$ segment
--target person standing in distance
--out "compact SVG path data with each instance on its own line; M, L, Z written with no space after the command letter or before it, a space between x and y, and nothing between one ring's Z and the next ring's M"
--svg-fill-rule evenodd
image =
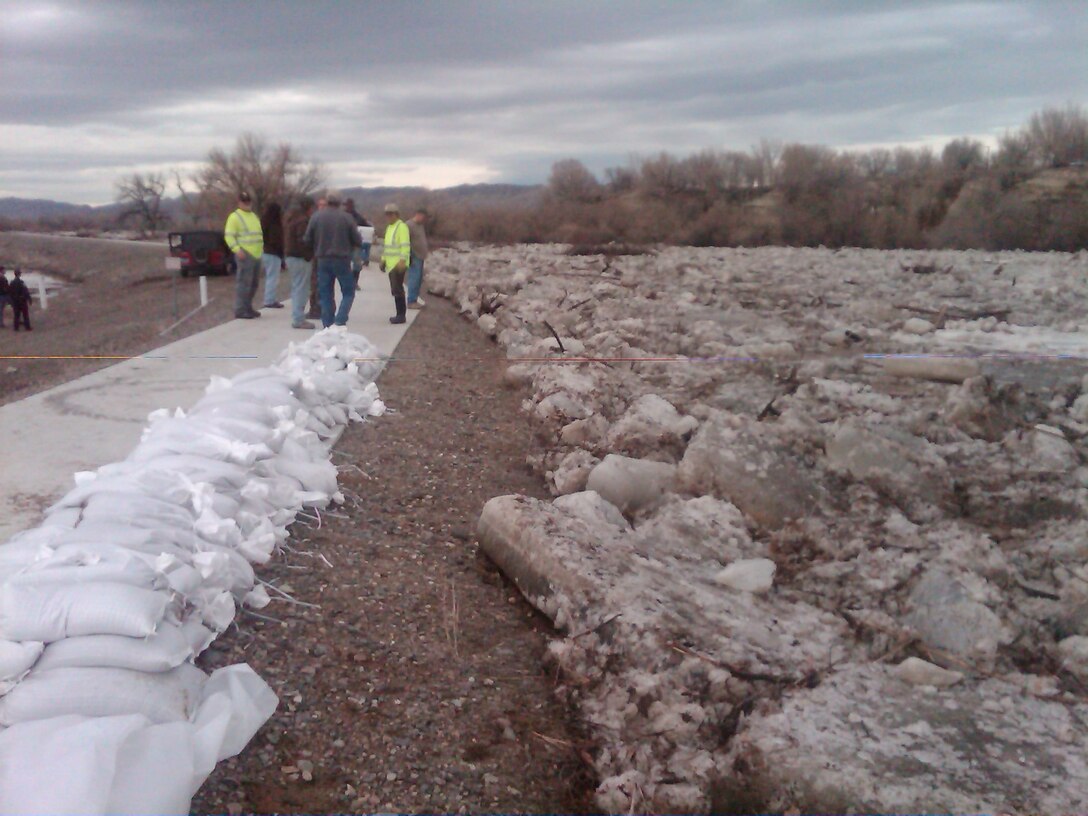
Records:
M396 315L389 318L390 323L403 324L406 320L406 301L404 283L405 275L409 265L411 242L408 226L400 219L399 206L390 202L384 209L387 219L387 225L384 237L384 242L380 265L381 269L389 275L390 287L395 303Z
M14 271L14 278L9 285L9 297L12 304L14 315L14 331L20 331L20 320L28 332L32 330L29 318L29 308L32 298L31 294L22 278L21 270L17 267Z
M10 287L9 282L6 276L6 271L4 266L0 266L0 328L4 328L4 313L6 306L11 304L9 293Z
M428 245L425 227L427 216L427 211L419 207L407 224L410 235L410 261L406 276L407 288L407 309L422 309L425 305L423 299L419 297L424 273L424 262L428 253Z
M355 281L351 271L351 259L355 248L360 246L361 242L354 219L341 209L339 193L331 189L326 195L326 208L315 213L311 218L302 240L311 244L318 262L318 285L322 327L326 328L334 324L340 326L346 325L355 294ZM340 283L341 303L334 315L334 281Z
M305 319L305 309L310 295L313 249L304 239L307 227L314 210L314 200L307 196L302 198L298 208L290 211L287 217L285 231L285 243L286 263L291 282L292 327L299 329L314 329L314 324Z
M279 276L284 263L284 236L282 207L274 200L266 206L261 219L263 246L262 263L265 278L263 308L283 308L283 304L277 300L277 293Z
M260 317L260 313L253 309L252 301L258 286L258 264L263 254L263 235L260 220L252 210L252 199L249 193L242 191L238 197L238 207L228 216L224 229L224 235L229 249L234 253L237 267L234 317L241 319L250 319Z

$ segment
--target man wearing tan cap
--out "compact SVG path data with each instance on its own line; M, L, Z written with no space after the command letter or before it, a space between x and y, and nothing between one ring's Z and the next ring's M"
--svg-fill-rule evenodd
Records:
M408 227L400 217L399 206L390 202L384 209L387 219L383 250L379 267L389 275L391 293L394 299L396 311L395 316L389 318L390 323L401 324L406 323L406 295L404 285L405 276L410 260L411 240Z

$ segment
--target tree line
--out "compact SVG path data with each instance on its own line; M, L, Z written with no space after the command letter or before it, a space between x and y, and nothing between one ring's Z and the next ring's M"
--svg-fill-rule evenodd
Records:
M556 241L579 244L660 242L699 246L778 245L890 248L967 248L1077 251L1088 244L1088 117L1082 107L1072 105L1038 111L1023 127L1002 136L993 150L973 138L954 139L939 152L929 148L879 148L862 151L835 150L824 146L762 141L749 152L706 150L681 158L664 152L606 170L601 180L576 158L555 162L545 191L536 207L518 211L482 210L445 216L444 227L466 239L515 242Z

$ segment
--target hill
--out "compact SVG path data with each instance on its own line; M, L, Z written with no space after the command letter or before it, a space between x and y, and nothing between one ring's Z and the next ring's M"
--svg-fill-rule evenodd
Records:
M517 210L529 210L538 203L543 187L538 185L488 184L468 184L434 190L422 187L356 187L342 188L342 195L355 199L359 210L372 218L378 216L386 203L394 200L405 210L418 206L440 209L472 209L498 207ZM108 227L121 209L121 205L114 203L96 206L80 205L45 199L6 197L0 199L0 219L22 226L39 226L48 228L61 226L86 226ZM175 197L162 200L162 210L173 218L181 215L181 200Z

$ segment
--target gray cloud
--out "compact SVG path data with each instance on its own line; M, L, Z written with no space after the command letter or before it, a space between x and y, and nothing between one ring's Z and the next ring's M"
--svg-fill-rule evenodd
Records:
M1032 0L981 2L615 2L382 2L136 3L0 0L0 195L48 196L83 202L109 201L114 178L134 169L194 165L214 146L229 146L243 129L290 141L328 164L337 184L420 183L436 186L463 181L542 181L554 159L577 155L596 170L662 149L680 153L707 147L746 149L761 137L841 145L914 141L1001 133L1045 105L1085 101L1088 80L1088 20L1079 4Z

